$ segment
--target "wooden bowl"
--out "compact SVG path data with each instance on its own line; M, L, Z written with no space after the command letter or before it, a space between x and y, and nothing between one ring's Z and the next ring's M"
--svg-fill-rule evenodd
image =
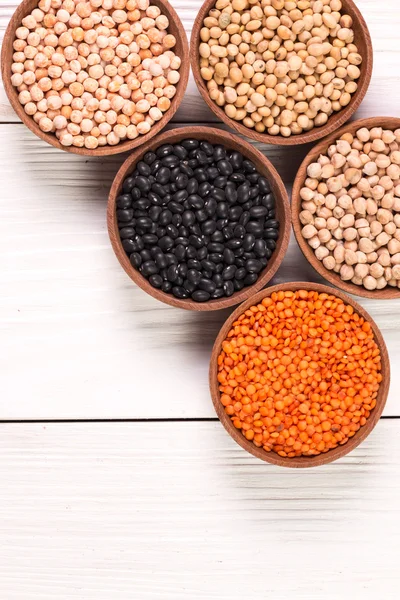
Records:
M288 196L284 185L278 173L268 159L259 151L250 144L229 133L212 128L201 126L189 126L171 130L160 135L145 144L128 157L119 170L113 182L109 197L107 213L108 229L111 242L115 253L121 265L132 280L146 292L155 298L170 305L188 310L207 311L223 309L237 304L245 300L264 287L277 271L284 257L288 246L290 235L290 210ZM123 182L127 175L133 171L137 162L150 150L155 149L164 143L173 144L187 138L204 139L213 144L222 144L227 148L241 152L245 157L253 161L259 171L269 182L276 201L276 211L280 224L280 234L275 251L264 270L260 274L258 280L251 286L245 287L228 298L216 299L201 304L190 299L178 299L173 296L153 287L131 264L121 244L116 216L116 199L120 192Z
M291 205L293 229L298 243L305 257L315 270L330 283L340 288L349 293L363 297L385 299L392 299L400 297L400 289L387 286L385 289L370 291L363 287L354 284L348 281L343 281L338 274L325 268L321 261L316 258L314 251L303 237L301 233L302 225L299 219L299 215L302 201L300 197L300 192L306 178L306 174L309 164L316 161L321 153L324 154L330 146L345 133L349 133L353 134L359 129L365 127L369 128L376 127L380 127L393 130L400 128L400 119L388 117L374 117L353 121L323 140L311 150L302 163L296 176L292 192L292 201Z
M18 92L11 82L11 69L13 52L13 45L16 30L21 24L22 19L38 6L38 0L23 0L14 13L9 23L4 36L1 54L1 72L5 90L11 105L22 122L36 135L48 143L59 149L81 155L94 156L107 156L128 151L143 145L162 130L175 114L183 98L186 89L189 73L189 51L186 33L177 13L167 0L152 0L153 4L159 7L164 15L168 17L170 23L168 31L175 36L177 41L175 49L176 54L183 60L179 70L180 80L177 85L177 91L171 102L170 108L164 113L162 118L152 126L150 132L133 140L126 140L115 146L104 146L94 149L80 148L72 146L66 147L59 142L54 133L46 133L42 131L32 117L26 114L18 99Z
M223 109L216 104L210 97L205 83L200 73L199 58L200 31L204 19L215 4L216 0L205 0L195 20L192 30L190 45L190 57L192 69L197 86L205 102L215 115L229 126L241 134L262 143L281 145L298 145L313 142L328 135L349 120L361 103L367 91L371 79L373 64L373 54L372 43L366 22L359 10L352 0L342 0L343 7L342 12L351 16L353 20L353 27L355 34L355 42L364 60L360 66L361 76L357 82L358 87L349 104L339 112L332 114L324 126L314 128L308 132L288 137L284 137L280 135L275 136L264 133L259 133L228 117Z
M222 424L233 439L245 450L256 457L266 462L285 467L303 468L323 465L341 458L356 448L371 432L378 422L386 403L390 382L390 364L387 349L381 333L378 327L367 312L354 300L342 292L324 285L307 282L293 282L285 284L273 286L256 294L238 307L228 318L222 327L213 346L210 363L209 377L210 391L215 410ZM371 324L375 340L380 350L381 355L383 379L378 392L377 403L365 425L358 430L352 438L345 444L320 455L308 457L304 456L291 458L283 457L272 451L268 452L255 446L252 442L247 440L241 432L235 428L230 418L225 412L224 408L220 401L219 385L217 379L218 368L217 361L222 345L234 322L240 315L250 307L257 304L274 292L291 290L295 291L300 289L311 290L336 296L354 308L356 312Z

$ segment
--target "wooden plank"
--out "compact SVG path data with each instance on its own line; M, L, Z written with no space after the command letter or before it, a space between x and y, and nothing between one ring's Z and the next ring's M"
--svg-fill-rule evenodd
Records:
M4 600L111 600L180 600L216 600L275 597L280 600L354 600L398 599L400 536L400 448L399 421L382 421L370 438L350 455L333 464L300 472L267 465L246 454L227 436L219 423L43 424L2 425L0 440L0 519L3 527L0 539L0 590Z
M229 311L222 311L215 314L196 314L168 307L147 296L128 279L113 255L106 230L105 210L108 191L113 177L123 157L114 157L104 160L88 160L50 148L21 125L4 125L0 126L0 163L3 175L3 188L0 201L0 245L1 267L0 290L0 329L3 342L0 347L0 419L211 417L214 413L208 391L207 374L209 357L214 339ZM393 364L400 360L400 301L379 301L361 300L383 330ZM321 281L302 256L293 238L287 256L273 283L298 280ZM385 415L400 415L400 373L393 368L393 382ZM284 174L289 174L276 147L262 148ZM290 165L294 165L301 157L292 151Z
M400 13L397 0L387 0L383 3L376 0L358 0L357 4L364 16L369 27L375 52L375 65L371 85L366 97L356 116L362 118L381 114L399 117L400 113L397 99L400 94L400 75L398 70L400 47L400 39L398 35L400 24ZM183 103L173 119L178 122L192 122L195 114L197 122L206 122L216 119L201 98L198 92L191 74L189 83ZM174 0L173 4L181 19L189 37L195 17L201 5L201 0ZM18 1L0 0L0 40L1 40L8 22L18 3ZM0 89L0 122L18 121L6 97L1 84Z

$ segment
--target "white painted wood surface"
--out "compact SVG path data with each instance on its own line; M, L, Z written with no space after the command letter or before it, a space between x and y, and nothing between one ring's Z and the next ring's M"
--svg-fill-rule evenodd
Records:
M384 419L361 448L332 465L300 472L267 465L246 454L228 437L219 423L3 424L0 439L0 528L0 595L3 600L240 600L244 598L288 600L398 600L400 584L398 561L400 550L400 440L397 422Z
M0 380L0 420L26 421L0 424L0 600L238 600L245 598L287 600L399 600L400 583L398 560L400 549L400 419L385 418L361 447L337 463L314 470L294 472L261 463L234 444L218 422L169 420L215 417L207 387L208 360L213 341L229 310L213 314L196 314L167 307L146 296L122 272L112 252L106 232L105 207L110 184L124 156L92 161L55 150L36 138L18 122L0 85ZM371 86L357 116L400 115L400 13L397 0L357 0L371 31L375 53L375 64ZM385 416L400 416L400 301L384 302L361 300L383 331L392 361L392 385ZM320 280L306 262L293 239L284 263L274 281ZM215 122L191 81L174 124ZM289 187L306 148L260 147L274 163ZM172 0L189 33L201 0ZM0 40L17 2L0 0ZM27 421L136 418L138 422L95 422L31 423Z

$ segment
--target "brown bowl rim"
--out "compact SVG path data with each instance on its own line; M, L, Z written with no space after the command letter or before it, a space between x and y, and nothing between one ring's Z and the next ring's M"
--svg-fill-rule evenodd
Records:
M223 110L210 98L205 84L200 74L198 55L198 49L200 41L200 30L204 19L209 10L214 7L216 0L205 0L198 13L193 25L190 42L190 59L193 74L198 90L209 108L216 116L230 127L242 135L262 143L277 145L294 146L313 142L327 136L347 122L359 107L365 96L371 80L373 65L373 50L371 37L365 19L353 0L342 0L343 6L342 10L351 16L357 25L356 39L362 38L362 45L366 45L361 66L361 74L358 87L349 104L342 110L330 116L326 124L320 127L315 127L308 132L288 137L284 137L280 135L275 136L257 132L228 117Z
M187 126L167 131L149 141L140 147L125 160L115 177L110 191L107 209L107 221L110 240L115 254L124 270L133 281L146 292L156 299L172 306L189 310L203 311L220 310L240 303L265 286L276 273L286 253L289 244L291 223L290 218L290 205L286 189L283 182L278 173L267 157L249 143L239 138L235 135L215 128L203 126ZM258 169L270 182L280 214L280 236L275 250L266 268L262 271L258 280L251 286L247 287L228 298L211 300L204 303L197 303L189 299L181 300L152 287L148 281L132 266L122 246L118 231L116 216L116 199L124 179L129 172L133 170L134 165L148 150L156 148L164 143L174 143L187 137L204 138L209 140L213 143L220 143L229 148L238 149L247 157L254 161Z
M261 291L244 302L229 316L223 325L217 337L213 347L210 361L209 380L210 393L217 416L228 433L242 448L254 456L268 463L289 468L306 468L324 465L343 457L352 451L367 438L378 422L386 403L390 384L390 363L387 348L381 332L377 325L366 310L353 299L340 290L336 290L326 285L309 282L291 282L270 287ZM377 404L366 424L345 444L322 454L312 457L302 457L288 458L282 457L272 451L267 452L261 448L257 448L252 442L247 440L241 432L234 427L229 417L225 412L220 400L217 378L217 361L221 346L233 323L245 310L261 301L275 292L301 290L311 290L336 296L354 308L356 312L370 323L373 331L375 340L381 353L383 379L378 392Z
M160 120L153 125L149 133L131 140L126 140L114 146L104 146L94 149L80 148L72 146L67 147L62 145L53 133L46 133L42 131L32 117L26 114L18 99L18 93L16 89L11 83L11 66L13 50L12 45L15 38L15 31L20 25L22 20L31 10L37 6L37 0L23 0L18 6L11 17L4 35L1 53L1 73L5 91L12 108L25 126L41 139L58 149L75 154L94 157L109 156L133 150L146 143L160 132L174 116L180 105L185 93L190 72L188 39L182 23L177 13L168 0L152 0L153 4L159 7L168 18L170 22L170 28L178 41L175 50L177 54L181 58L180 79L177 85L177 92L171 101L171 105Z
M305 180L305 176L308 165L316 159L321 153L325 153L329 146L345 133L350 133L354 134L357 130L363 127L371 128L374 127L382 127L388 129L395 129L400 128L400 118L390 117L372 117L353 121L319 142L319 144L312 148L303 161L298 171L293 185L291 206L292 218L292 226L298 244L303 254L312 267L325 279L331 284L351 294L362 297L377 299L394 299L400 297L400 289L396 288L387 287L382 290L368 290L362 286L358 286L350 282L342 281L339 275L326 269L321 262L316 258L313 250L302 236L301 231L302 226L299 219L299 215L301 203L300 192Z

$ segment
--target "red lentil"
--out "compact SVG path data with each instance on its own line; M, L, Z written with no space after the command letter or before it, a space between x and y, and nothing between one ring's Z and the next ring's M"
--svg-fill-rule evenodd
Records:
M344 444L365 424L375 406L380 383L382 379L380 351L374 339L371 325L351 307L335 296L314 291L299 290L275 292L247 310L236 320L223 343L218 359L218 378L221 402L236 428L256 446L286 457L317 455Z

